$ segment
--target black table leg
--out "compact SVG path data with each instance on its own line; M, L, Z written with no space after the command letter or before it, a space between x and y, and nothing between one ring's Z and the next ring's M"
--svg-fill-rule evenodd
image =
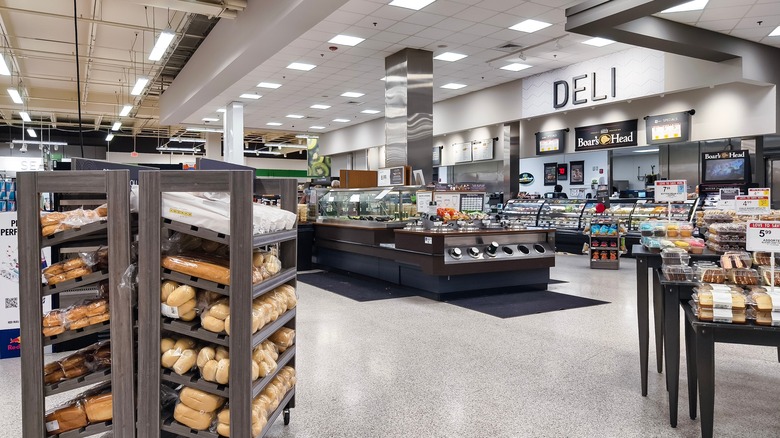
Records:
M696 351L697 375L699 382L699 390L701 422L702 438L711 438L713 434L714 396L714 340L712 331L706 328L697 329Z
M648 388L648 361L649 339L649 321L648 298L648 272L647 259L644 257L637 257L637 307L638 327L640 354L641 396L647 396Z
M679 374L680 337L679 330L679 304L680 306L678 287L673 285L665 285L664 310L664 334L666 366L666 377L669 400L670 424L673 428L677 426L678 406Z
M696 358L696 339L694 329L686 317L684 324L685 324L685 337L686 361L688 385L689 407L689 414L691 419L696 419L697 409L697 398L698 394L697 381Z
M780 362L780 347L779 345L777 349L778 351L778 362Z
M653 270L652 274L653 284L653 306L654 314L655 336L656 350L657 372L662 374L663 370L663 365L664 319L664 292L659 280L660 271Z

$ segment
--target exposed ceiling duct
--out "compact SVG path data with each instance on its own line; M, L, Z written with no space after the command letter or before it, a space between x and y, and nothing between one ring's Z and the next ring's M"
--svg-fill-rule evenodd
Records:
M232 19L236 18L238 13L243 11L247 6L247 0L123 0L123 1L151 7L167 9L189 13L203 15L211 17Z

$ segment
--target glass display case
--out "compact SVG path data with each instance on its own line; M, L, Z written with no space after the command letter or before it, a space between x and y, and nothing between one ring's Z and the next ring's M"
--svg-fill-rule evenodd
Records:
M570 199L546 199L539 212L538 226L548 228L554 228L562 230L567 230L576 231L581 229L580 218L586 204L586 200Z
M358 221L381 222L400 222L417 216L417 202L416 195L421 186L393 186L389 187L351 189L331 189L323 193L318 193L317 206L317 215L318 221Z
M637 202L631 215L630 226L629 231L638 231L639 224L643 221L649 219L665 219L669 218L668 209L668 204L662 203L654 203L650 202L644 203ZM679 221L690 221L691 217L695 214L695 210L697 203L694 199L683 203L671 204L671 219Z
M516 221L527 227L533 227L537 226L538 216L541 207L545 201L541 200L512 199L508 201L503 211L507 218L513 221Z

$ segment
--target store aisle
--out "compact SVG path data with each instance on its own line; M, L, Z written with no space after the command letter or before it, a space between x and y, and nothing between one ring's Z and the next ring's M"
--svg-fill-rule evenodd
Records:
M597 437L700 437L699 422L687 418L687 382L682 375L678 429L669 428L664 376L651 370L648 398L640 396L635 295L635 267L633 259L625 259L619 271L595 271L588 269L586 257L560 254L550 276L569 282L550 286L552 291L607 301L611 304L506 319L497 318L444 303L411 297L361 303L300 283L297 404L288 428L277 421L269 437ZM780 397L780 368L774 348L717 345L715 436L775 437L780 424L777 415L777 401ZM19 436L19 360L1 360L0 399L0 436Z

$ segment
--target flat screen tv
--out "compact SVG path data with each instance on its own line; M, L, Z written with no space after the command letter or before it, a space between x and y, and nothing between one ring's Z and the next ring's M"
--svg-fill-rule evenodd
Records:
M727 152L704 153L702 157L702 178L704 182L749 182L751 173L749 155L747 151L729 151Z

